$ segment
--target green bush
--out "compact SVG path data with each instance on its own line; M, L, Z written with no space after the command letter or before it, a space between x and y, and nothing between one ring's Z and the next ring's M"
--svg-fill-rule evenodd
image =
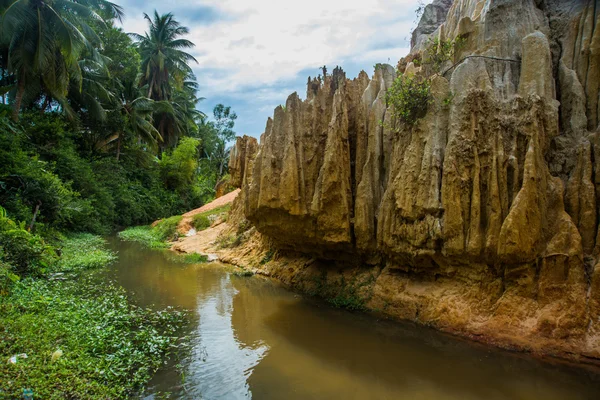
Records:
M170 244L164 241L159 239L153 229L149 226L140 226L136 227L132 227L128 228L123 231L119 232L118 236L123 240L127 241L131 241L140 243L147 247L152 248L158 249L163 248L169 248Z
M164 153L160 162L161 176L165 185L172 190L181 191L185 190L191 186L194 180L198 165L197 161L199 140L191 137L184 137L180 142L171 154Z
M388 90L386 94L386 98L387 104L392 106L392 112L394 117L398 120L411 126L426 114L431 98L430 81L426 79L420 79L419 77L410 75L399 75Z
M455 56L465 43L465 39L461 37L458 37L454 40L446 40L440 41L438 37L433 38L435 39L429 39L424 54L423 64L432 68L434 73L440 73L443 65L448 61L453 60Z
M170 247L169 241L177 240L178 234L177 227L183 216L173 216L159 221L154 227L148 226L141 226L128 228L123 231L119 232L118 236L122 239L128 241L133 241L141 243L146 246L152 248L166 248Z
M192 225L197 231L201 231L210 227L211 223L210 219L206 215L202 214L197 214L193 216L192 221Z
M10 266L10 273L18 275L39 275L44 273L57 261L57 256L54 248L48 244L40 237L30 233L24 229L24 223L18 224L6 217L0 217L0 261Z
M7 263L3 261L4 255L4 251L0 246L0 297L7 295L10 290L15 283L19 281L20 277L13 272L13 268Z
M178 239L178 234L177 227L183 216L178 216L174 216L160 220L152 230L155 232L156 236L159 240L166 241L170 241Z

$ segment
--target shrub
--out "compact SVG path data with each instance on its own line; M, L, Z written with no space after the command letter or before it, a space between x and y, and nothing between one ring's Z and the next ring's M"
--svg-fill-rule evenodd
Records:
M0 260L10 267L11 273L18 275L38 275L43 273L56 262L57 258L54 248L46 243L41 237L32 234L24 229L24 223L18 224L8 218L0 216L0 247L2 255Z
M178 237L177 227L182 218L183 217L179 215L166 218L158 222L152 229L158 239L164 241L169 241L176 240Z
M204 214L196 214L195 216L194 214L192 221L192 225L197 231L201 231L210 227L211 226L211 222L209 218L209 217Z
M393 116L398 120L412 126L421 118L426 114L431 98L430 81L416 76L407 75L409 76L399 75L388 90L386 94L386 100L389 105L393 106Z
M458 37L454 40L446 40L440 41L438 37L433 38L435 39L429 39L424 54L423 64L432 68L434 73L439 73L443 65L448 61L453 60L456 54L465 43L465 39L461 37Z
M160 164L161 176L166 187L178 191L187 190L193 183L198 166L197 157L199 140L191 137L184 137L171 154L163 154Z
M147 247L152 248L169 248L170 244L164 241L159 239L153 229L149 226L140 226L136 227L132 227L128 228L123 231L119 232L118 236L123 240L127 241L131 241L140 243Z

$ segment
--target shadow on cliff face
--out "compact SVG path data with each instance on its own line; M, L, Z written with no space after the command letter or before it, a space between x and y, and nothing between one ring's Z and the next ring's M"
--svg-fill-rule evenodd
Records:
M256 369L249 383L259 383L267 369L272 382L288 380L287 374L296 373L300 376L307 374L302 370L307 364L301 361L305 357L318 359L325 370L344 371L358 381L366 380L395 388L394 392L410 394L427 393L436 398L477 399L558 398L581 399L593 398L600 389L600 379L592 374L574 372L561 365L550 365L515 354L494 350L411 324L401 324L377 320L367 315L353 314L350 318L347 311L331 309L319 302L296 302L281 304L275 312L265 318L264 323L280 340L284 341L303 356L288 360L290 369L270 368L269 355ZM310 394L311 389L297 387L298 393ZM333 373L330 378L336 379Z

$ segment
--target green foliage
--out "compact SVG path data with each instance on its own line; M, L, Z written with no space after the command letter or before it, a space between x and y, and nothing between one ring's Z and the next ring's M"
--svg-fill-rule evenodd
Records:
M183 216L173 216L159 221L152 229L160 240L169 241L176 240L178 237L177 227Z
M35 398L52 399L74 398L89 399L126 398L141 388L162 364L164 356L171 352L177 340L176 335L184 321L184 314L173 310L154 311L137 307L130 304L123 289L112 285L102 285L88 277L81 277L76 281L52 281L27 279L17 283L9 296L0 297L0 354L7 355L26 353L28 358L18 358L16 364L8 363L4 360L0 364L0 390L10 398L20 398L23 388L32 388ZM58 350L62 350L62 357L50 357Z
M191 186L194 181L195 176L198 166L197 158L198 158L197 150L199 143L198 139L187 137L181 140L177 147L173 150L171 154L164 154L159 163L161 172L161 176L166 187L179 192L183 192Z
M173 261L180 263L189 264L194 264L205 263L208 261L208 257L205 255L197 253L191 253L185 254L177 253L169 251L168 254L168 258Z
M255 275L254 272L253 272L242 267L235 270L234 270L232 274L235 276L240 277L251 277Z
M453 60L455 56L465 43L465 39L461 37L458 37L454 40L446 40L440 41L438 37L431 39L429 39L424 53L423 64L432 68L434 73L439 73L446 62Z
M41 202L34 229L38 229L39 223L70 231L84 231L104 234L119 226L146 224L159 218L183 212L201 205L202 201L194 171L192 180L186 180L189 186L181 185L179 193L165 186L161 176L161 166L155 157L142 150L131 151L119 161L112 157L87 156L75 145L85 137L56 114L25 113L22 118L23 129L15 134L0 130L0 201L15 219L29 223L37 205ZM193 164L195 159L183 160ZM174 169L174 175L182 174ZM173 158L178 159L178 151Z
M12 275L32 275L36 276L45 273L57 260L57 256L53 247L48 244L39 236L29 233L25 228L25 224L21 223L19 224L6 217L0 217L0 264L2 264L2 270L3 280L5 285L14 280Z
M14 93L14 120L18 119L18 114L23 104L29 104L40 98L40 92L55 99L67 114L73 117L73 111L65 96L71 83L81 84L86 71L79 63L89 52L84 51L99 45L99 39L88 23L92 20L99 19L96 13L102 11L110 18L120 17L123 11L119 6L104 0L92 0L70 1L55 2L31 2L21 1L2 4L1 44L4 55L2 68L11 72L14 76L16 83Z
M192 221L192 225L196 230L197 231L201 231L210 227L211 226L211 222L209 218L206 215L202 214L196 214L195 216L194 214Z
M407 76L399 74L386 94L386 98L387 104L393 106L392 112L394 117L398 120L411 126L426 114L431 99L430 86L430 81L426 79L422 79L416 76L408 75Z
M7 295L10 290L14 284L18 282L20 279L19 275L15 274L11 265L4 261L4 251L0 246L0 297Z
M119 232L118 236L123 240L127 241L131 241L140 243L146 246L146 247L158 249L163 248L169 248L170 244L160 240L154 230L149 226L139 226L137 227L132 227L128 228L123 231Z
M200 231L209 228L216 219L221 218L226 219L226 218L232 204L227 204L222 206L214 208L214 209L197 214L192 217L192 226L198 231Z
M210 166L209 169L213 171L212 187L214 187L221 177L227 173L230 149L229 145L235 138L235 133L233 129L237 118L237 114L231 110L231 107L227 107L222 104L218 104L213 110L214 122L210 121L204 121L199 125L198 136L201 140L202 144L201 152L202 156L205 160L205 164Z
M261 260L260 263L260 265L262 265L266 264L271 261L274 255L274 254L273 250L269 250Z
M61 257L57 265L53 270L58 271L74 271L104 267L114 262L117 258L116 254L110 251L105 248L106 243L104 239L98 236L87 233L71 234L62 241Z
M183 216L173 216L159 221L154 227L148 226L131 227L119 232L118 236L124 240L138 242L150 248L170 248L168 241L176 240L178 237L177 227Z

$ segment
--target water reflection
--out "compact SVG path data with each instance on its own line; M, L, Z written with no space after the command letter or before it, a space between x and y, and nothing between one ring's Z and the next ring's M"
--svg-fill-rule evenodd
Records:
M600 399L600 382L597 376L585 371L544 364L525 356L498 351L459 340L428 329L376 320L368 315L354 314L332 309L318 302L308 301L263 279L236 277L223 265L181 265L167 259L159 252L142 249L136 245L115 241L111 244L120 252L120 261L108 271L144 305L155 304L159 306L173 305L195 310L189 329L192 346L178 369L172 364L158 373L151 384L149 393L170 392L173 398L234 399L241 398L272 399L368 399L543 399Z

